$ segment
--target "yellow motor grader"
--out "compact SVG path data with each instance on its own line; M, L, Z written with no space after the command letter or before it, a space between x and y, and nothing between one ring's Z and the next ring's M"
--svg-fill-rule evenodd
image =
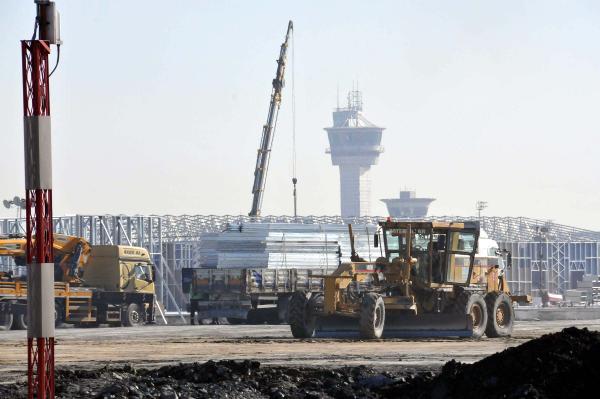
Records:
M373 246L380 248L380 257L374 262L367 262L355 253L352 230L349 224L352 250L351 262L342 264L333 274L324 276L324 292L295 291L290 302L289 320L293 337L306 338L317 336L338 337L359 336L366 339L405 336L457 336L479 338L485 334L489 337L511 336L514 320L513 301L526 302L528 297L511 296L503 276L504 260L499 252L496 264L475 266L479 272L474 275L474 263L480 231L479 221L452 222L380 222ZM510 268L510 253L507 257Z

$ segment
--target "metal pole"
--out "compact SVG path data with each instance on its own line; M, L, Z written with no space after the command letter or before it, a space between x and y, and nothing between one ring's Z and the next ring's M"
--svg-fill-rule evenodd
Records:
M35 40L35 30L31 41L21 41L23 90L25 166L27 262L27 336L28 358L28 397L41 399L54 398L54 312L55 308L54 289L53 223L52 212L52 177L50 99L49 79L51 74L48 60L51 44L60 46L59 16L53 1L35 0L37 8L36 26L39 30L39 40ZM58 46L57 65L60 51Z
M21 41L22 53L24 123L26 206L26 221L28 280L27 332L28 358L28 397L41 399L54 398L54 286L52 194L51 147L51 136L48 56L50 52L49 42L41 40Z
M297 179L295 176L292 180L293 184L293 193L294 217L294 221L297 221L297 191L296 189Z

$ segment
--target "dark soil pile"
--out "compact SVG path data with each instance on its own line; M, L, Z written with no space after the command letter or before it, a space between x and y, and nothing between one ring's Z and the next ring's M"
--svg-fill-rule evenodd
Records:
M324 398L380 398L376 391L381 387L402 380L417 378L433 378L434 373L430 372L422 373L425 377L405 371L398 373L380 372L367 367L347 367L334 369L262 366L256 361L226 361L172 365L150 370L144 369L137 370L130 366L118 367L110 366L95 370L56 370L56 398L154 398L165 399L210 398L270 398L274 399L293 398L311 399ZM0 398L26 398L26 388L22 383L11 385L0 385Z
M395 366L392 371L381 372L367 367L347 367L334 369L262 366L256 361L226 361L172 365L150 370L134 368L130 366L108 366L94 370L58 369L56 375L56 398L156 398L160 399L205 398L271 398L275 399L292 398L310 399L323 398L568 398L586 398L600 380L600 368L596 365L600 357L600 333L576 328L568 328L558 333L548 334L521 345L490 356L474 364L463 364L453 361L446 363L438 375L430 371L417 373ZM0 398L26 398L26 388L24 384L0 385Z
M418 381L406 384L394 383L382 388L380 394L385 397L406 398L576 398L599 397L595 387L600 381L600 368L598 364L600 357L600 333L576 328L567 328L558 333L548 334L520 345L492 355L472 364L463 364L453 361L446 363L439 374L431 381Z

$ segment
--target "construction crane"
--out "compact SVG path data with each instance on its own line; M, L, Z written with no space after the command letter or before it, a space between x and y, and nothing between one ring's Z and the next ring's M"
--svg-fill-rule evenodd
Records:
M54 269L55 281L73 284L81 283L80 279L91 252L91 246L84 238L60 234L53 234L54 264ZM27 241L25 236L17 235L11 235L7 236L0 236L0 257L5 256L13 257L17 265L26 265L25 259L26 255Z
M286 64L286 57L289 40L293 30L293 23L290 19L285 39L281 46L279 58L277 62L277 68L276 75L272 82L272 90L267 120L263 128L260 146L258 150L255 170L254 175L254 182L252 191L253 195L252 207L249 216L254 217L260 216L264 191L266 183L266 179L269 163L271 150L281 102L281 95L284 84L284 76Z

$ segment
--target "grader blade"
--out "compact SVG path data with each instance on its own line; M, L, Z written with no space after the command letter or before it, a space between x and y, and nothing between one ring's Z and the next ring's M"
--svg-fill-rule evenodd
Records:
M327 316L321 316L317 318L315 337L322 338L354 338L359 336L359 318L336 315L329 315Z
M470 337L473 333L473 322L471 315L449 314L425 314L419 315L391 314L387 313L383 336L386 337Z
M427 337L471 337L473 334L473 322L471 315L445 314L425 314L417 316L411 315L387 313L382 338ZM361 336L358 318L334 315L319 317L317 323L317 329L315 333L315 337L329 338L360 338Z

